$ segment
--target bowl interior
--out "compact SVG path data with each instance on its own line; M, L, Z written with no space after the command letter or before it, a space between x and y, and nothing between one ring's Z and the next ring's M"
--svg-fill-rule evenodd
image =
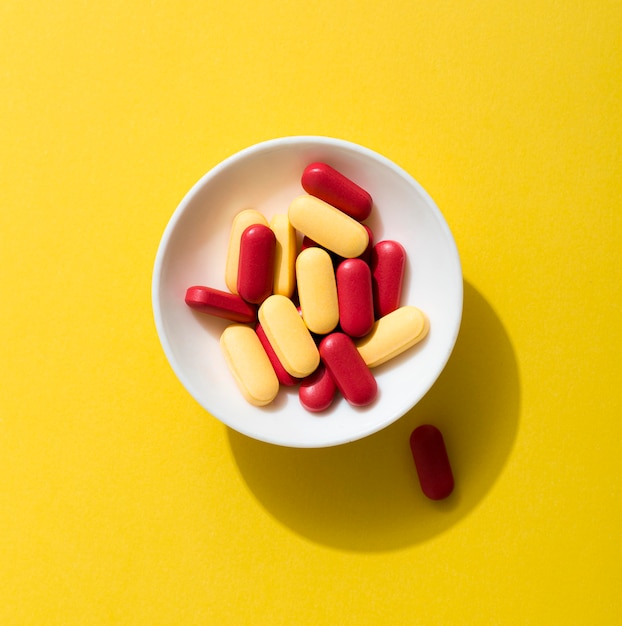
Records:
M293 137L264 142L234 155L206 174L188 193L171 218L160 243L154 268L152 296L156 326L166 357L186 390L211 414L235 430L262 441L294 447L318 447L334 445L362 438L396 421L425 395L445 366L457 337L462 311L462 277L459 257L450 230L434 202L415 180L392 162L372 151L342 140L319 137ZM204 285L225 290L224 271L230 226L234 216L245 208L256 208L269 219L274 213L286 213L292 199L304 192L299 181L304 167L314 161L325 161L366 189L374 199L373 213L366 222L374 232L374 242L392 238L405 246L408 256L401 303L419 306L430 318L430 333L425 340L397 358L373 370L379 390L375 403L365 408L353 408L340 396L328 411L313 415L299 404L297 389L282 387L277 399L268 407L256 408L244 400L227 368L219 346L220 334L229 322L197 313L184 304L185 289L192 285Z

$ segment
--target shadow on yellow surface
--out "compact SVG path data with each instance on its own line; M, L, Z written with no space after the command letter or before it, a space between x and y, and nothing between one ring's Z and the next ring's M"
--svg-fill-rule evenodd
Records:
M520 404L519 372L512 344L501 322L490 305L474 287L465 282L463 323L454 352L438 381L418 405L390 427L361 441L326 449L292 449L259 442L228 429L231 448L243 478L260 503L276 518L299 534L319 543L342 549L365 551L391 550L424 541L446 530L462 518L482 500L500 474L511 450L517 432ZM433 423L443 432L455 476L456 486L450 498L434 503L422 496L409 448L409 434L421 423Z

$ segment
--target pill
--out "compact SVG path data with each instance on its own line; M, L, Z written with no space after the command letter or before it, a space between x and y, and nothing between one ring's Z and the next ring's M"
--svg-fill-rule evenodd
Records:
M322 362L329 372L340 392L351 405L359 407L369 405L377 396L377 383L372 373L361 357L352 339L344 333L334 332L323 338L319 346L319 350Z
M400 243L390 240L386 240L377 243L372 249L371 262L375 315L377 319L386 315L399 307L401 302L402 286L406 263L406 251Z
M302 187L308 193L334 206L358 221L363 221L370 215L373 203L371 195L353 181L326 163L316 162L309 165L304 169L301 180Z
M260 340L265 351L269 358L275 372L280 383L286 386L293 386L299 383L299 379L292 376L287 372L279 360L274 350L266 336L262 326L258 323L255 328L255 331Z
M336 271L336 278L339 314L339 321L342 331L352 337L362 337L370 331L375 322L371 274L370 267L360 258L342 260Z
M441 500L450 495L454 487L454 479L442 434L435 426L426 424L418 427L413 431L410 437L410 445L419 480L423 493L432 500Z
M233 321L243 323L253 323L257 318L257 307L248 303L238 295L208 287L202 286L192 286L187 289L185 299L186 304L190 307L201 312Z
M274 274L274 263L276 240L275 234L270 227L262 224L254 224L246 228L242 234L240 244L237 287L239 295L248 302L259 304L272 293Z
M345 258L352 258L363 254L368 244L368 234L364 226L340 210L311 195L301 195L294 199L289 208L288 213L289 219L294 228L309 237L321 246Z
M247 227L253 224L261 224L268 226L267 219L258 211L254 209L245 209L237 214L233 220L230 232L227 253L225 269L225 283L228 289L234 294L238 294L237 286L240 243L242 234Z
M272 294L261 305L258 312L258 318L264 332L282 365L289 374L297 378L303 378L311 374L317 367L319 363L319 352L313 339L294 303L288 298L279 294Z
M246 400L256 406L264 406L273 401L279 390L279 382L268 357L258 337L252 327L246 325L232 324L223 331L220 340L221 349L227 364L237 384Z
M426 315L419 308L406 304L376 321L369 334L362 338L357 340L356 346L365 363L371 368L378 366L402 353L419 342L427 335L429 328L429 323Z
M273 293L291 297L294 292L296 283L295 274L295 264L297 253L297 242L296 233L286 214L275 214L270 221L270 227L274 232L276 239L276 243L274 263Z
M328 409L332 404L337 392L337 388L330 374L324 365L320 364L316 370L302 381L299 388L299 399L302 406L306 409L312 412L319 412Z
M320 247L311 247L301 251L296 260L296 270L298 294L302 316L307 328L312 332L318 334L326 334L332 331L337 325L339 321L339 308L335 275L332 261L329 254Z

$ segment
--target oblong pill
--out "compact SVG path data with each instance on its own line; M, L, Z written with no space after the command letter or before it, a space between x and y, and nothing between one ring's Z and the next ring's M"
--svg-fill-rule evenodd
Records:
M265 406L274 400L279 390L279 382L268 357L256 333L250 326L234 324L227 327L223 332L220 339L220 346L226 362L237 384L246 400L256 406Z
M319 349L322 362L329 372L339 390L348 402L354 406L366 406L373 402L377 395L377 384L375 378L357 350L351 338L343 333L335 332L327 336L320 342Z
M358 340L356 344L358 351L369 368L375 367L393 358L420 342L427 334L429 330L429 324L427 316L417 307L405 305L392 312L376 321L369 334Z
M270 221L270 227L274 232L276 239L276 245L274 263L273 293L291 297L294 292L296 283L295 274L295 264L297 253L297 241L295 229L291 224L286 214L275 214Z
M400 306L404 273L406 264L406 252L403 246L398 242L390 240L386 240L377 243L372 249L371 260L372 279L373 283L375 315L377 319L386 315Z
M273 294L264 301L258 310L258 319L265 333L279 360L288 373L297 378L303 378L314 372L319 363L319 353L315 343L310 333L296 307L290 299L278 294Z
M335 275L332 261L328 252L318 247L308 247L298 255L296 262L296 270L298 294L303 320L310 331L317 334L326 334L332 331L337 325L339 321L339 308Z
M279 360L277 355L265 334L262 326L258 323L255 328L255 331L261 342L263 347L266 352L280 383L286 386L294 386L300 382L300 379L291 376L283 366Z
M423 493L432 500L441 500L450 495L454 487L454 478L442 434L434 425L423 425L416 428L410 436L410 445L419 480Z
M293 227L320 245L345 258L352 258L363 254L368 244L368 234L364 226L343 212L329 204L311 195L302 195L293 200L289 207L288 216Z
M190 286L186 292L185 301L188 306L203 313L241 323L251 323L257 320L257 307L248 303L238 295L204 286Z
M240 243L242 234L247 227L253 224L262 224L268 227L268 222L264 215L254 209L246 209L236 214L232 222L229 237L225 269L225 283L228 289L234 294L238 294L237 286Z
M249 226L243 231L240 242L237 289L239 295L248 302L259 304L272 293L274 274L274 264L276 241L275 234L269 226L262 224L254 224Z
M301 179L302 186L306 192L332 205L359 221L363 221L370 215L373 203L371 195L360 186L337 170L325 163L316 162L309 165L304 169Z
M301 383L299 389L299 399L302 406L309 411L314 412L320 412L329 408L334 400L336 394L337 388L332 377L324 365L320 364L314 373L304 379Z
M370 331L375 322L371 272L369 266L360 258L348 259L341 262L336 271L336 278L339 314L339 321L342 331L352 337L362 337Z

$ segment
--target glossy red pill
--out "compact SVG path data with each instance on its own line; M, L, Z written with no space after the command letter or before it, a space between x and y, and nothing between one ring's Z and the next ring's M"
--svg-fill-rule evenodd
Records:
M257 307L247 302L238 295L204 286L190 286L186 292L185 301L188 306L198 311L235 322L244 323L251 323L257 320Z
M240 241L237 287L239 295L248 302L260 304L272 293L274 276L274 265L276 245L276 237L271 228L262 224L254 224L249 226L243 231Z
M416 428L412 433L410 439L410 445L421 487L424 494L432 500L441 500L450 495L454 487L454 480L445 445L441 432L434 425L423 425Z
M293 386L299 383L300 379L296 378L287 372L280 361L274 349L270 343L260 323L256 324L255 331L270 361L280 383L286 386Z
M377 320L400 307L402 288L406 264L406 251L400 243L390 240L386 240L377 243L373 248L372 253L371 267L374 299L374 307Z
M328 335L320 342L319 351L322 362L328 370L340 392L352 406L365 406L373 402L377 394L377 383L370 370L359 353L352 339L346 334L339 332L335 332Z
M299 399L302 406L309 411L314 412L320 412L329 408L334 400L337 390L337 388L330 374L324 365L320 364L314 373L304 379L301 383L299 389Z
M339 209L353 218L359 221L366 219L371 213L373 203L371 195L358 185L335 169L325 163L316 162L307 166L303 172L301 182L303 189L308 193Z
M336 278L339 312L339 320L342 331L352 337L361 337L369 333L375 322L371 272L370 267L362 260L358 258L346 259L339 264L336 273Z

